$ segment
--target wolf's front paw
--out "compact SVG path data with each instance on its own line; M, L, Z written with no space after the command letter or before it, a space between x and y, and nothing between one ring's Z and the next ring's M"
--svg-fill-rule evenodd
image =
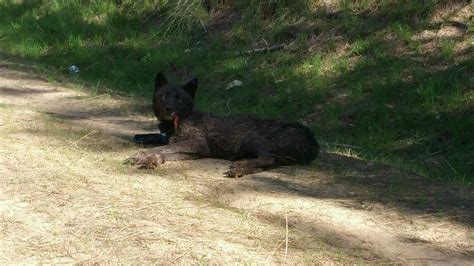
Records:
M142 151L126 159L124 162L126 164L136 165L139 169L153 169L157 167L160 164L164 163L163 157L159 154L151 153L145 152L147 151Z
M256 171L256 168L248 165L246 163L237 161L238 162L235 162L230 166L228 171L223 174L227 177L234 178L238 178L248 174L250 174Z
M225 177L232 178L237 178L242 176L242 173L232 165L232 166L229 167L229 170L223 173Z

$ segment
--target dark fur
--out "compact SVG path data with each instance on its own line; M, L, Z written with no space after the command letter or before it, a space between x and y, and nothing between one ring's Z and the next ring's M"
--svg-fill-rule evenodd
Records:
M230 177L238 177L280 165L303 164L311 163L317 156L319 149L318 143L309 129L299 124L260 119L245 116L229 117L222 117L194 110L194 98L197 88L197 80L194 79L182 86L176 86L168 83L162 74L158 73L155 79L155 89L153 99L153 111L160 122L159 127L161 132L169 136L169 145L152 148L130 157L127 161L142 168L153 168L166 161L194 159L201 157L221 158L234 161L226 175ZM177 117L177 128L175 119Z

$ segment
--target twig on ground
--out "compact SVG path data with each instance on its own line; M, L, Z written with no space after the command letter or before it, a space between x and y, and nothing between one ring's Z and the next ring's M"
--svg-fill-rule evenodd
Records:
M445 151L446 150L438 150L440 151L436 151L424 156L426 158L439 154Z
M333 145L335 146L339 146L348 148L361 149L361 147L353 145L348 144L336 143L328 143Z
M288 212L286 208L285 209L285 218L286 230L285 239L284 239L276 245L277 246L273 249L271 254L266 258L265 263L266 264L268 264L269 260L273 257L277 250L284 244L285 244L285 263L286 261L286 260L288 252L289 232L288 227Z
M229 98L226 102L226 104L227 112L230 113L231 112L230 107L230 103L232 99L233 98Z
M81 102L84 102L92 100L101 98L109 95L107 94L101 94L93 97L82 99Z
M286 261L287 256L288 252L288 238L289 234L288 227L288 211L285 207L285 215L286 229L285 246L285 263Z
M277 44L260 48L249 49L241 51L234 51L236 52L228 51L228 52L234 55L250 55L258 53L268 53L280 50L287 49L292 45L290 44L292 43L288 44L284 43L286 44ZM195 48L191 48L185 49L184 53L189 53L195 51L201 51L204 49L201 47L197 47Z
M185 252L183 253L171 261L171 264L173 264L179 260L180 259L189 254L189 252Z
M70 144L73 145L77 148L80 148L77 144L82 140L88 137L93 134L97 133L99 131L94 130L90 132L81 137L75 141L74 141Z
M249 55L257 53L266 53L285 49L289 46L286 44L278 44L274 45L261 48L250 49L242 51L235 52L234 54L237 55Z
M197 209L205 207L212 205L211 203L207 203L209 204L204 204L197 206L190 206L174 209L176 210L180 210L192 208L199 208Z
M445 161L447 164L456 175L458 175L458 173L448 160L445 160Z
M285 240L284 240L280 242L279 242L275 248L274 248L272 252L266 259L264 264L267 265L269 260L271 259L276 252L285 242Z

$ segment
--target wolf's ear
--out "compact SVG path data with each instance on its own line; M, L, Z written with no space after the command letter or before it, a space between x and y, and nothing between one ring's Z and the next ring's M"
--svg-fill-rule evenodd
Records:
M194 98L196 92L198 87L198 82L197 78L193 77L191 80L186 83L183 87L184 90L190 94Z
M168 83L164 75L160 72L156 75L155 80L155 91L159 90L161 88Z

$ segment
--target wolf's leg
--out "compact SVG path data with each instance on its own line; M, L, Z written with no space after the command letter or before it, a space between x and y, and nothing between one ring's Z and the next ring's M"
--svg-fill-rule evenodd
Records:
M197 138L170 144L152 148L145 151L147 153L152 154L161 153L159 154L168 153L175 153L196 154L202 156L208 156L210 152L206 140L203 138Z
M172 144L153 148L139 152L125 160L125 163L129 163L133 165L136 165L140 168L146 168L150 169L154 168L167 161L189 160L198 158L200 156L209 156L209 148L206 143L205 139L198 138L200 139L193 139Z
M276 164L275 159L271 154L272 145L271 141L265 138L258 135L254 135L247 138L239 149L244 155L244 157L250 158L233 162L228 171L224 173L225 176L230 177L240 177L246 175L263 171L263 168L268 168L273 166ZM255 159L249 159L254 157Z
M230 167L228 171L223 174L228 177L234 177L232 178L241 177L246 175L263 171L264 168L273 166L275 163L275 159L271 155L265 154L255 159L251 159L241 160L234 162Z

